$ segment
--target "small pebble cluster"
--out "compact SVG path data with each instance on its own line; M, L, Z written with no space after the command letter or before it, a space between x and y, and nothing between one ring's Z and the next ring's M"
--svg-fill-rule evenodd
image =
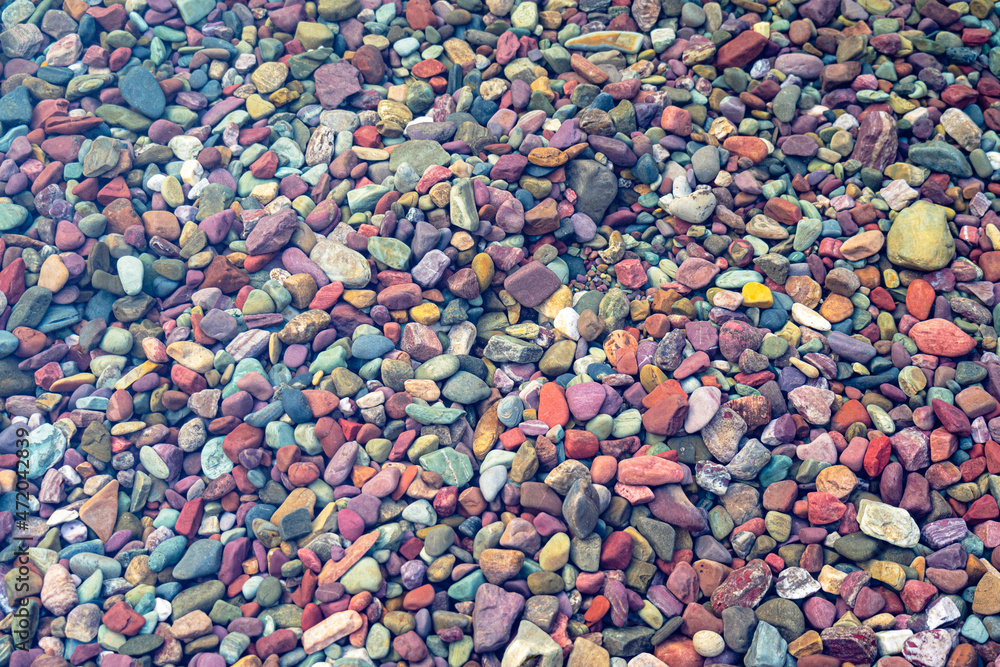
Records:
M5 0L0 9L0 667L1000 667L1000 135L1000 15L988 0L385 0Z

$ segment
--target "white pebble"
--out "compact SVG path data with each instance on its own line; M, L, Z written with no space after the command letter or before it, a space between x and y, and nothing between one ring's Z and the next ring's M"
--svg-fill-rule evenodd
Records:
M560 310L553 322L554 328L568 338L575 340L579 340L580 336L577 325L579 316L575 309L567 307Z
M156 174L150 177L147 182L146 185L151 191L156 192L160 192L162 185L164 181L167 177L167 175L160 173L162 174Z
M345 416L349 416L353 415L355 411L350 398L344 398L340 399L339 404L339 408Z
M202 148L202 144L200 140L195 137L188 135L179 135L172 138L168 143L168 145L174 153L177 158L181 160L191 160L197 157Z
M188 200L193 201L200 197L203 190L210 184L208 180L203 177L195 183L191 188L188 194Z
M200 163L192 158L186 160L182 165L180 171L181 180L189 185L195 185L202 177L204 173L204 169Z
M702 630L695 633L692 639L694 649L700 656L708 658L720 655L725 649L725 644L723 639L717 632L706 630Z
M860 123L853 117L848 114L844 114L836 119L833 125L839 129L850 130L859 127Z
M68 465L63 465L58 470L60 474L61 474L65 481L64 483L68 483L71 485L76 485L81 483L82 479L75 469Z
M223 532L227 531L231 529L235 526L236 522L236 515L230 512L224 512L220 518L220 528Z
M157 598L155 601L155 611L159 621L164 622L169 618L172 612L172 606L170 602L161 598Z
M258 587L263 580L263 576L252 576L242 585L241 592L245 598L250 599L255 596Z

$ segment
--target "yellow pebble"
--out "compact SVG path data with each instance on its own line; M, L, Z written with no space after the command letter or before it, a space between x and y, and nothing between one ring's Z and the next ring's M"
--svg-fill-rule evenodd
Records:
M570 538L564 533L555 533L539 554L538 564L543 570L553 572L559 571L568 561L570 546Z
M886 288L891 289L898 287L900 284L899 277L896 271L892 269L887 269L883 271L883 280Z
M413 307L409 310L409 315L412 320L418 323L426 325L432 325L439 321L440 317L440 308L435 304L430 302L426 302L417 306Z
M653 605L649 601L645 601L643 609L638 612L638 616L651 628L658 629L663 625L663 618L661 612Z
M343 293L344 300L353 306L360 309L374 305L376 301L376 293L372 290L348 290Z
M743 302L743 306L747 307L770 308L773 304L773 296L769 288L760 283L748 283L742 288Z
M664 372L652 364L646 364L640 370L640 382L645 390L650 393L660 384L661 384L669 379Z
M0 472L0 490L4 493L10 493L16 490L17 479L17 475L15 471L5 470Z
M797 325L790 321L789 320L776 335L786 339L791 347L798 347L801 340L801 331Z
M1000 249L1000 230L992 223L988 223L985 230L987 236L991 243L994 250Z
M485 253L479 253L473 259L470 266L477 277L481 292L485 292L491 284L495 271L494 263L491 257Z
M906 580L905 572L901 566L896 563L889 561L871 561L861 565L873 578L886 584L897 591L901 590Z
M799 359L791 358L788 361L808 377L814 379L819 376L819 371L813 366Z

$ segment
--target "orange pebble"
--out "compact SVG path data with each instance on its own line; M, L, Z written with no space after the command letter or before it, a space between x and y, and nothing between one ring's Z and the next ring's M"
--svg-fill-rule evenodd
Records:
M610 602L602 595L598 595L593 600L590 606L584 614L584 619L588 625L592 625L600 621L607 613L610 609Z

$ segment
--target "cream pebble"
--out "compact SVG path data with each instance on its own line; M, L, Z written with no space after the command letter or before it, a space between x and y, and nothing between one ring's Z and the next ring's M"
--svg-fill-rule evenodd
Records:
M701 656L708 658L715 657L721 654L725 649L725 643L722 637L718 633L707 630L702 630L695 633L692 640L694 650Z

